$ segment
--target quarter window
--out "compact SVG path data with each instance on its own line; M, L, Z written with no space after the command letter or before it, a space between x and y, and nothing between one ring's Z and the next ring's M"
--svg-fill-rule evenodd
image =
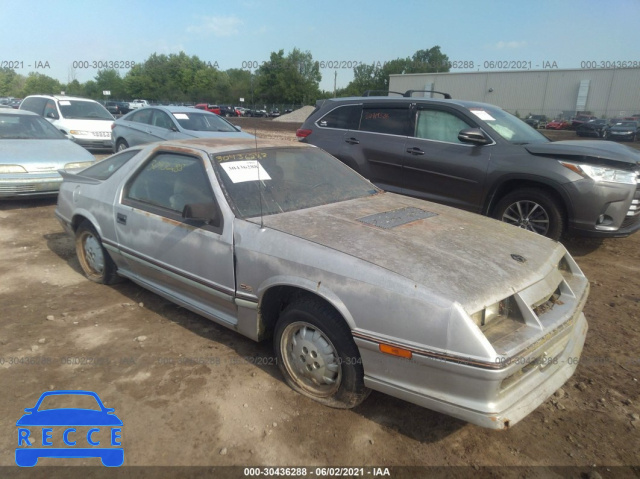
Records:
M448 112L437 110L419 110L417 114L415 137L420 138L455 143L462 143L458 138L458 133L462 130L471 126L458 117Z

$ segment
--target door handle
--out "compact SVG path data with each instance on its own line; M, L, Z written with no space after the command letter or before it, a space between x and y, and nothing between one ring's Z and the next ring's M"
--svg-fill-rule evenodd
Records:
M424 155L425 153L424 151L416 147L414 147L406 150L408 154L409 153L415 155Z
M345 140L346 142L353 145L353 144L357 144L361 143L355 138L352 137Z
M127 216L123 214L119 213L117 213L117 223L124 225L126 225Z

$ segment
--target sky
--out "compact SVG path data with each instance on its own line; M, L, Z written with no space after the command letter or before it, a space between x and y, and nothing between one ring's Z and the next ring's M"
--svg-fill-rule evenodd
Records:
M222 69L254 67L269 59L271 53L282 49L286 54L295 48L310 52L323 66L321 88L327 90L343 87L353 78L353 66L360 63L379 64L438 45L453 63L452 72L493 70L505 66L517 69L540 69L554 67L561 69L605 67L614 62L633 62L640 67L640 0L555 0L519 1L425 0L369 1L209 0L138 0L98 2L66 0L0 0L0 67L15 65L18 73L25 75L33 71L48 75L66 83L75 78L81 82L94 79L101 62L117 62L121 76L127 73L126 62L144 62L152 53L165 54L185 52Z

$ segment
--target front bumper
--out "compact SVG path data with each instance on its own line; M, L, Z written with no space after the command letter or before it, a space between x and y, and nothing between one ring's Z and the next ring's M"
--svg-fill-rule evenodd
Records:
M505 429L513 425L533 411L567 381L575 371L583 348L588 327L584 315L580 313L573 323L549 341L542 344L524 358L519 358L501 368L487 369L453 361L414 355L410 361L379 353L375 344L359 337L354 338L361 352L363 364L374 366L370 369L383 374L368 375L365 371L365 386L432 410L447 414L477 425L493 429ZM388 381L389 376L406 378L427 377L429 384L419 385L410 380ZM537 358L528 362L526 358Z
M31 196L42 196L57 195L63 178L57 173L54 175L23 174L17 175L3 175L4 177L0 178L0 198L26 197Z

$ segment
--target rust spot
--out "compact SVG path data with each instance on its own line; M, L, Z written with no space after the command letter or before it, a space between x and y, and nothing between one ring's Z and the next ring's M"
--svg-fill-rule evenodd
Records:
M318 281L317 285L317 289L318 291L321 285L321 281Z

